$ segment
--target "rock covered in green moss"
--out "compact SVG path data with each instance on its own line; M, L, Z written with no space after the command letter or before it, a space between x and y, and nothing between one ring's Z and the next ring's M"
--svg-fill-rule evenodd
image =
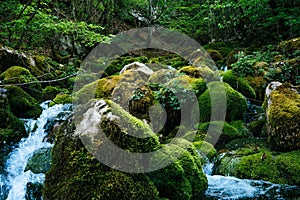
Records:
M213 142L217 140L217 144L221 144L223 145L234 139L250 136L245 131L237 129L237 128L231 125L226 122L220 121L210 121L212 122L208 122L200 124L198 128L200 131L206 134L209 134L208 141L209 141Z
M277 51L278 50L282 53L288 55L292 55L295 51L300 50L300 38L293 38L293 39L286 41L281 42L277 47Z
M34 173L38 174L41 173L45 173L50 169L51 163L51 148L43 148L34 152L33 155L28 161L24 171L30 170L31 171Z
M42 93L43 91L43 100L53 100L56 96L59 92L60 94L61 89L59 87L53 86L47 86L43 89Z
M8 110L6 109L0 108L0 117L1 115L0 124L0 146L2 146L4 144L9 144L17 142L22 138L26 136L27 134L24 125L24 123L15 116Z
M250 85L246 79L238 77L234 74L232 70L229 70L221 74L222 78L222 81L228 83L232 88L236 90L242 94L246 97L252 99L256 99L256 94L254 90Z
M282 85L275 88L269 95L267 111L267 126L268 136L271 148L271 149L275 150L284 151L288 151L300 149L300 128L298 127L300 119L300 96L291 86L287 85ZM270 88L271 84L267 87Z
M215 78L215 74L213 70L206 66L194 67L196 66L187 66L182 68L178 71L181 73L183 73L191 77L196 78L202 78L208 81L210 81L214 79Z
M216 150L213 145L208 142L204 141L203 141L197 140L199 141L194 141L193 144L197 150L201 151L203 155L204 155L209 159L211 160L214 156L216 154Z
M171 152L162 153L157 156L156 160L167 160L171 156L176 156L176 154L181 154L180 158L168 166L153 172L149 174L150 178L158 189L160 194L160 197L172 199L199 199L203 198L204 193L207 188L207 180L202 170L202 163L196 151L194 146L189 142L183 139L177 139L175 142L167 147L166 150Z
M116 171L108 167L101 163L86 150L80 140L69 135L74 131L72 124L72 121L64 124L61 132L57 135L57 139L52 151L52 156L53 158L51 168L46 174L45 185L43 191L43 199L64 199L68 200L91 199L105 199L109 200L120 199L136 199L141 200L150 198L151 199L158 200L158 192L152 181L144 174L133 174ZM63 135L63 131L67 131L67 135Z
M6 89L7 89L7 93L9 105L12 112L15 116L22 118L37 118L42 113L42 109L38 102L26 92L21 88L17 86L7 86Z
M0 81L1 79L4 84L21 84L25 83L34 82L27 85L20 85L20 87L34 98L39 102L42 100L42 87L40 83L30 72L29 70L19 66L13 66L8 69L0 75Z
M221 82L208 82L208 88L198 99L199 106L200 110L200 118L201 122L207 122L211 120L216 121L223 120L222 115L219 111L223 112L225 105L226 113L225 120L228 121L243 120L245 113L246 115L247 107L246 99L237 91L232 88L229 84ZM212 111L212 100L211 96L213 96L214 106ZM211 113L215 114L212 120L211 118ZM224 102L225 100L226 97L226 103Z
M58 93L52 101L51 101L49 105L50 107L56 104L67 104L72 103L72 96L68 94L64 93Z
M215 168L214 171L215 174L219 174L233 176L244 179L250 179L270 181L271 182L281 184L300 185L300 177L298 171L300 164L300 151L294 151L286 153L274 154L267 149L256 149L242 148L237 150L224 153L220 156ZM266 158L262 161L262 155L265 153Z

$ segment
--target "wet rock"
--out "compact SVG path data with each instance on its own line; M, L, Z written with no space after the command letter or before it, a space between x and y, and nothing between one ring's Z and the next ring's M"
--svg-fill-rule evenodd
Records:
M42 148L33 153L33 156L29 159L25 169L24 171L28 171L29 170L37 174L41 173L45 173L50 169L51 163L51 148Z

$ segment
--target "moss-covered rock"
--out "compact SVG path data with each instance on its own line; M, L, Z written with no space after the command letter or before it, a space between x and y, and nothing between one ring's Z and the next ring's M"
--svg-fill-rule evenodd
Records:
M208 81L216 80L216 77L214 71L209 68L210 67L204 66L199 67L191 66L187 66L182 68L178 71L181 73L183 73L193 78L202 78Z
M253 136L258 137L263 137L267 138L268 137L267 130L267 125L266 127L267 121L265 116L263 116L256 120L250 122L247 127Z
M68 94L64 93L58 93L55 97L50 103L49 105L50 107L56 104L65 104L72 103L72 96Z
M197 150L202 152L207 158L211 160L215 155L216 154L216 150L213 145L205 141L203 141L197 140L199 141L194 141L193 144Z
M210 143L210 139L212 143L213 142L217 140L218 140L217 144L222 145L224 145L230 141L234 139L240 138L242 137L246 137L249 135L244 131L238 130L238 129L231 125L226 122L220 121L210 121L212 122L208 122L200 124L198 128L200 131L206 134L207 134L209 129L210 129L209 133L209 137L207 139Z
M211 49L207 50L207 51L210 56L214 61L217 65L218 66L222 65L224 61L224 59L222 55L219 51L215 50L212 50Z
M14 115L20 118L35 118L41 115L42 109L38 102L26 92L21 88L17 86L8 86L4 88L8 89L7 90L8 102L12 112Z
M217 115L215 119L211 119L211 113L217 113L224 108L224 96L219 94L226 94L226 118L225 116L226 121L243 120L245 114L247 110L247 106L246 99L238 92L232 88L229 84L221 82L208 82L208 88L198 99L200 111L200 121L205 122L212 120L217 121L222 120L222 115ZM214 98L214 110L212 110L211 99L212 94Z
M29 170L37 174L41 173L45 173L50 169L51 163L51 148L42 148L33 153L33 155L28 161L24 171L28 171Z
M300 129L298 126L300 119L300 95L293 89L287 85L281 85L271 92L268 102L267 115L267 124L268 136L271 148L271 149L275 150L284 151L288 151L300 149Z
M29 70L19 66L13 66L8 69L0 75L0 81L1 79L4 84L21 84L25 83L34 82L27 85L21 85L19 86L39 102L42 100L42 87L41 85L35 77L31 74Z
M179 74L177 70L166 69L162 69L157 71L156 71L149 77L148 81L149 83L164 84L168 82L170 80L178 76L179 76Z
M246 97L252 99L256 99L256 94L254 90L250 85L246 79L238 77L234 74L232 70L229 70L221 74L223 82L228 83L232 88L236 90L242 94Z
M56 96L56 95L60 93L61 89L61 88L53 86L45 86L47 87L42 90L43 94L43 100L53 100Z
M178 139L174 144L168 145L167 150L168 152L157 155L159 156L155 159L162 160L170 159L169 157L177 154L181 154L180 158L171 164L166 167L156 171L150 173L149 175L151 179L154 183L158 189L161 197L171 199L199 199L203 198L204 193L207 188L207 180L202 170L202 164L200 158L199 158L194 146L186 140Z
M288 56L293 54L295 51L300 50L300 38L296 38L286 41L281 42L277 47L277 50L284 54Z
M254 89L256 95L256 99L259 101L264 101L265 95L265 90L268 83L266 79L263 78L265 77L259 76L254 76L256 77L249 76L244 78L249 82L250 86Z
M86 85L77 91L74 92L73 102L80 104L84 104L87 103L90 99L97 98L111 98L111 95L115 87L119 84L120 76L112 76L104 78L103 78Z
M69 200L90 199L139 199L141 200L150 198L158 200L158 191L150 179L145 174L130 174L117 171L111 169L101 163L90 154L83 146L80 140L75 138L69 137L61 132L58 136L57 140L52 151L53 158L51 167L46 175L45 184L43 191L43 199L47 200L54 199L65 199ZM67 130L72 131L72 127L65 127L61 130ZM63 126L70 126L66 124Z
M1 115L0 124L0 147L4 144L9 144L17 142L22 138L26 136L27 134L24 125L24 123L15 116L9 111L5 109L1 108L0 111L0 117Z

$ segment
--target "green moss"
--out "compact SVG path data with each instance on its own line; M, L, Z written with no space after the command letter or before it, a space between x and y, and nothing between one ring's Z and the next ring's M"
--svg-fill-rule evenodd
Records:
M9 144L17 142L22 138L26 136L27 135L25 130L24 123L15 116L9 111L4 109L0 109L0 117L1 115L0 124L0 147L4 144Z
M148 81L150 83L164 84L168 82L170 80L178 76L179 75L178 71L174 70L166 69L160 69L162 70L155 71L150 77Z
M218 174L234 176L244 179L250 179L270 181L271 182L281 184L300 185L300 179L299 175L298 170L300 166L300 151L294 151L286 153L278 153L272 152L264 146L267 144L263 141L256 141L253 139L243 144L249 147L238 148L237 150L228 152L224 155L220 156L215 168L214 173ZM260 159L265 152L266 157L264 160Z
M112 114L121 118L116 122L112 121L109 117L103 116L101 123L102 130L106 135L108 139L121 148L126 149L133 152L150 152L156 149L159 145L159 141L156 135L154 134L149 126L139 119L131 115L120 107L119 105L111 101L107 101L107 103L111 108ZM140 137L136 137L132 136L134 134L139 134Z
M202 78L208 81L216 80L215 74L213 70L206 66L201 67L187 66L182 68L178 71L181 73L183 73L191 77L196 78Z
M109 77L103 78L88 84L84 86L79 90L75 92L73 101L80 104L84 104L91 99L96 98L111 98L111 95L114 89L118 84L121 77L119 76L111 76Z
M43 92L43 100L53 100L56 96L61 90L59 87L51 86L46 86L46 88L44 88L42 92Z
M221 66L224 62L224 59L222 55L219 51L215 50L212 50L210 49L206 51L208 52L208 53L212 59L213 59L217 66Z
M210 121L212 122L208 122L200 124L198 128L201 132L206 133L207 133L210 128L210 132L209 133L212 140L212 142L217 139L218 139L217 145L218 144L223 145L234 139L248 136L249 135L244 133L246 132L240 131L238 129L231 125L226 122L220 121ZM220 132L221 129L221 134ZM209 137L208 140L209 142Z
M267 138L268 134L267 136L267 129L266 125L267 121L265 116L263 117L262 117L254 121L251 121L248 125L247 127L253 136L258 137L263 137Z
M265 77L259 76L254 76L256 77L249 76L244 78L249 82L250 86L254 89L256 95L256 99L260 101L264 101L265 95L265 90L268 83L264 78Z
M49 105L50 107L56 104L65 104L72 103L72 96L71 96L68 94L62 93L58 93L60 94L57 94L55 98L51 101Z
M207 158L212 159L216 153L216 150L213 145L205 141L196 141L194 142L193 143L193 144L197 150L201 151Z
M235 139L226 144L225 147L230 150L235 150L243 148L245 149L249 148L248 149L255 153L257 151L261 149L268 149L268 146L267 139L260 139L252 137L247 137L249 138L241 138Z
M234 74L232 70L228 70L228 71L221 74L223 82L225 82L229 84L232 88L236 90L242 94L246 97L252 99L256 99L256 94L254 90L250 85L246 79L238 77Z
M211 113L218 113L220 109L221 110L222 110L224 105L223 100L224 102L224 98L223 96L219 97L221 92L221 94L226 93L226 118L225 116L226 121L243 120L245 114L247 110L247 104L245 98L238 92L232 88L229 84L221 82L212 82L208 84L209 91L208 88L198 99L200 111L200 119L202 122L206 122L211 120L215 120L215 121L219 120L218 118L214 119L211 119ZM210 110L212 109L211 102L211 97L213 94L215 102L214 101L214 106L215 110Z
M13 66L8 69L0 75L0 80L4 80L1 82L4 84L21 84L30 82L34 82L34 83L26 85L21 85L20 87L39 102L42 100L42 87L41 85L35 77L31 74L29 70L19 66Z
M16 86L6 86L8 87L4 87L7 89L8 101L10 107L13 114L18 117L23 118L35 118L41 115L42 109L36 100L21 88Z
M286 41L281 42L278 46L277 49L284 54L288 56L291 56L294 52L298 50L299 52L300 48L300 38L296 38Z
M284 85L279 87L271 93L270 98L272 102L267 111L267 122L268 138L270 143L271 149L276 150L283 151L287 151L296 150L300 148L300 134L299 136L300 129L298 126L300 119L300 95L296 92L290 89L289 86Z
M162 153L158 155L157 160L163 160L170 159L170 155L171 156L178 154L183 155L177 160L170 165L166 167L156 171L150 173L149 175L151 179L159 190L160 197L172 199L199 199L203 198L204 193L207 188L207 181L205 176L202 171L202 167L201 162L197 154L193 145L185 140L178 140L174 143L179 145L179 146L172 144L167 146L167 151L170 151L164 154ZM182 149L183 145L186 150Z

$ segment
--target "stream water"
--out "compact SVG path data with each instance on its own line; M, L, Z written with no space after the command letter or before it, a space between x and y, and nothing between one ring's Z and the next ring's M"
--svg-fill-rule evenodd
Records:
M43 111L40 117L36 120L30 119L24 119L26 129L29 133L28 137L21 140L18 145L17 144L9 155L4 168L5 172L4 174L0 174L0 200L4 199L9 200L21 200L26 199L25 197L27 189L27 183L43 183L45 175L43 174L34 174L29 170L24 172L28 159L38 150L42 148L47 148L53 145L44 141L44 138L47 134L46 129L48 125L56 120L65 120L61 117L64 117L63 113L69 112L70 108L70 105L56 105L48 108L49 101L48 101L41 104Z
M45 102L40 105L43 107L43 112L39 118L35 120L25 120L26 128L30 133L28 137L21 140L18 145L16 145L8 157L5 167L5 173L0 175L0 200L38 200L34 198L26 198L27 186L28 183L43 183L45 175L43 174L34 174L29 170L24 172L28 159L39 149L53 146L49 143L43 141L47 133L46 132L47 126L55 120L60 118L62 120L66 115L62 114L70 111L70 105L56 105L52 107L48 107L49 102ZM240 179L233 177L216 175L212 175L212 170L215 165L207 160L207 162L204 166L203 169L208 179L208 189L206 192L206 199L299 199L300 195L300 188L295 186L281 185L259 180Z

